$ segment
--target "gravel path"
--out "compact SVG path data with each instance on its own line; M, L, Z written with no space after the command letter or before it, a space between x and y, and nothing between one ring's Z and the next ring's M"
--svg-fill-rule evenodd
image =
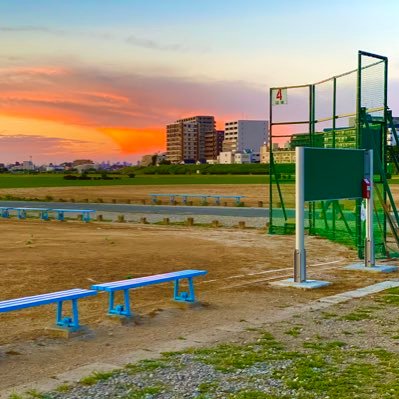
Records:
M213 398L226 398L239 392L255 390L267 393L277 389L285 395L289 396L290 392L282 387L280 382L270 376L274 370L286 368L289 364L289 360L273 362L273 365L265 363L258 363L250 367L230 372L219 372L213 366L205 364L195 359L194 355L184 354L173 358L166 367L162 362L154 369L142 372L128 371L119 372L112 377L89 386L78 385L66 393L51 393L44 396L49 399L70 399L83 398L87 399L136 398L172 399L191 398L207 398L209 394ZM157 366L156 362L148 364Z
M132 222L136 223L140 222L143 217L150 223L161 223L165 218L169 218L169 223L182 223L186 222L188 217L194 218L194 224L210 224L215 220L219 221L220 226L231 227L237 226L240 221L244 221L247 227L258 228L265 228L268 220L268 217L244 217L205 215L199 215L189 214L185 215L175 214L165 214L161 215L157 214L139 213L123 213L99 212L96 214L102 214L105 221L106 220L117 221L119 215L124 215L126 222Z

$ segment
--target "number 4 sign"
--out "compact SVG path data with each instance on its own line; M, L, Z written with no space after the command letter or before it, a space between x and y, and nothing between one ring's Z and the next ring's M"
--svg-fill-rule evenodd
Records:
M272 89L272 105L280 105L287 104L287 89L279 88L275 89Z

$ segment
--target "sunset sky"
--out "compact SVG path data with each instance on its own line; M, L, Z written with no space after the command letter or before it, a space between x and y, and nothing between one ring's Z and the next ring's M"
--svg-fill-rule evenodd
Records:
M309 83L356 68L359 49L389 56L389 103L396 116L399 112L399 25L396 21L399 11L398 1L318 0L271 1L267 0L56 0L0 0L0 162L23 161L32 156L34 163L69 161L78 158L135 162L142 154L165 150L165 125L179 118L199 114L215 115L219 128L229 119L268 119L268 87L273 86Z

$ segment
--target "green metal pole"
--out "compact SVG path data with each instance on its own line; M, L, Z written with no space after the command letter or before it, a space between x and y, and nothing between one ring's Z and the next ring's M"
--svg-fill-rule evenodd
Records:
M314 145L314 112L315 108L314 99L315 91L314 89L315 87L312 83L309 87L309 138L310 146L313 147ZM308 202L308 214L309 230L309 234L314 234L315 232L314 206L314 202Z
M337 81L336 77L334 77L333 82L333 111L332 130L333 128L332 135L332 148L336 148L336 131L335 133L336 126L336 99L337 85ZM335 239L336 233L336 207L332 205L332 235L333 239Z
M387 133L388 129L387 127L388 123L387 119L388 107L388 60L386 57L384 64L384 114L383 137L383 145L380 147L384 148L384 158L380 158L384 160L384 172L386 175L387 169L387 160L388 162L387 155ZM384 211L383 216L383 242L386 243L387 237L387 217ZM384 187L383 198L385 205L387 202L387 193ZM397 146L399 144L397 141L396 143Z
M269 92L269 120L270 118L269 125L270 126L269 133L269 234L273 234L273 196L272 192L273 176L274 171L273 158L272 148L273 142L273 124L272 101L272 90L270 87Z
M356 113L356 117L355 121L356 125L356 148L359 149L361 148L361 126L362 120L361 100L362 64L362 55L359 50L358 57L357 84L357 94ZM356 213L355 217L356 223L356 237L355 239L358 251L358 257L362 259L363 257L362 248L363 242L362 238L361 211L361 200L357 199L356 202Z

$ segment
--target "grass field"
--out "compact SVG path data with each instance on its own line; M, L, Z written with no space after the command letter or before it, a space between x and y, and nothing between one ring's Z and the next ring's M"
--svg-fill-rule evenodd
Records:
M110 180L64 180L63 175L55 174L44 174L38 175L20 174L0 174L0 188L20 188L43 187L63 187L86 186L103 186L126 185L173 185L196 184L264 184L269 182L269 176L253 175L137 175L134 179L123 175L120 179Z
M246 184L260 184L264 185L269 183L269 175L169 175L137 175L133 179L121 174L118 179L112 180L64 180L62 174L41 174L37 175L23 174L0 174L0 188L24 188L47 187L103 186L129 185L175 185L198 184L208 185L235 184L239 185ZM395 177L388 182L392 185L399 184L399 177ZM294 180L287 180L281 179L280 184L294 184Z

